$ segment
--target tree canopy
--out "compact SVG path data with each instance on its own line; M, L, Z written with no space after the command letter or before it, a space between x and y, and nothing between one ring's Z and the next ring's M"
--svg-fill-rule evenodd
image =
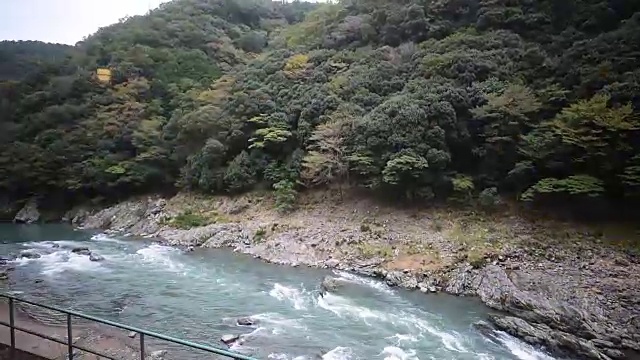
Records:
M569 1L535 0L344 0L329 4L285 3L266 0L174 0L143 16L134 17L102 29L70 49L56 45L1 43L0 54L0 191L18 195L57 193L74 199L122 197L134 193L175 187L214 193L234 193L268 185L287 202L301 188L344 182L400 197L421 200L512 194L524 201L587 199L636 202L640 193L640 3L636 1L575 0ZM98 66L112 69L112 82L104 85L94 77ZM27 67L19 64L25 56L37 60Z

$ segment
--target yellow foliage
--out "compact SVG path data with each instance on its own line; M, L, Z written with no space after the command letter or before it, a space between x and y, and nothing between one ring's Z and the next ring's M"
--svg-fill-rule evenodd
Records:
M301 70L305 69L308 63L309 57L308 55L304 54L296 54L288 59L288 60L284 67L284 70L290 72Z
M98 80L102 82L110 82L111 80L111 70L107 68L98 68L96 73L97 75Z
M209 104L219 106L223 105L231 94L231 89L235 82L234 76L224 75L217 80L211 87L210 89L203 91L197 95L197 100L204 104Z

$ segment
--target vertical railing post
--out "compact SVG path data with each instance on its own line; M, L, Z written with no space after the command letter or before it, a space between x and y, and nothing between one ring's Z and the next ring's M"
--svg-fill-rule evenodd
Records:
M13 354L15 350L15 325L14 304L14 300L13 298L9 298L9 313L10 333L11 353Z
M145 343L144 339L145 335L144 333L139 333L140 339L140 359L143 360L145 359Z
M71 360L73 359L73 347L72 326L72 318L70 313L67 313L67 335L68 355L68 359Z

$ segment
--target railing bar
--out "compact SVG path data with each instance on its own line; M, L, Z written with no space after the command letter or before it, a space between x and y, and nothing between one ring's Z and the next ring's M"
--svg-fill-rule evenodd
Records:
M142 333L139 334L140 338L140 358L141 360L145 360L145 347L144 336L146 336Z
M118 359L102 353L86 348L82 346L74 345L73 348L76 349L95 355L99 356L99 357L108 359L113 360L118 360Z
M71 310L67 310L53 306L45 305L4 294L0 294L0 297L3 297L35 306L59 312L103 324L143 334L162 340L208 352L229 357L238 360L257 360L257 359L240 354L209 346L203 345L161 334L118 323L73 311Z
M35 331L24 328L22 328L18 326L14 326L14 329L20 331L33 335L64 345L68 344L67 343L66 340L61 340L54 337L51 337L47 335L35 332ZM0 321L0 325L6 326L9 327L10 325L3 321Z
M10 338L11 352L13 353L15 349L16 344L15 343L15 327L14 306L14 301L13 299L9 299L9 308L10 314L9 312L10 322Z
M62 345L67 345L67 341L62 340L43 334L24 328L18 326L14 326L14 329L20 331L51 341L55 342ZM118 360L118 359L87 348L77 345L73 345L73 348L99 356L107 359L114 360ZM9 327L10 325L3 321L0 321L0 325Z
M73 347L72 326L72 318L71 314L67 313L67 336L68 354L68 358L69 360L73 360Z

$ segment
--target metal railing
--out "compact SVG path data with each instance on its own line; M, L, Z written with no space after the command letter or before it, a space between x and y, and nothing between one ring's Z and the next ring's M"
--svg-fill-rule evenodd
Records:
M146 336L200 350L238 360L257 360L257 359L222 349L213 347L184 340L122 324L69 310L67 310L53 306L46 305L0 293L0 298L5 298L9 300L9 323L0 320L0 325L6 326L10 328L10 347L12 351L16 351L16 330L20 331L48 340L64 345L68 346L68 359L73 360L74 354L74 349L86 352L104 358L114 360L120 360L112 356L108 355L77 345L73 344L73 339L72 318L75 317L137 333L139 337L140 349L140 359L145 360L145 336ZM67 336L65 341L21 327L15 325L15 303L23 303L57 312L61 313L66 315L66 324Z

